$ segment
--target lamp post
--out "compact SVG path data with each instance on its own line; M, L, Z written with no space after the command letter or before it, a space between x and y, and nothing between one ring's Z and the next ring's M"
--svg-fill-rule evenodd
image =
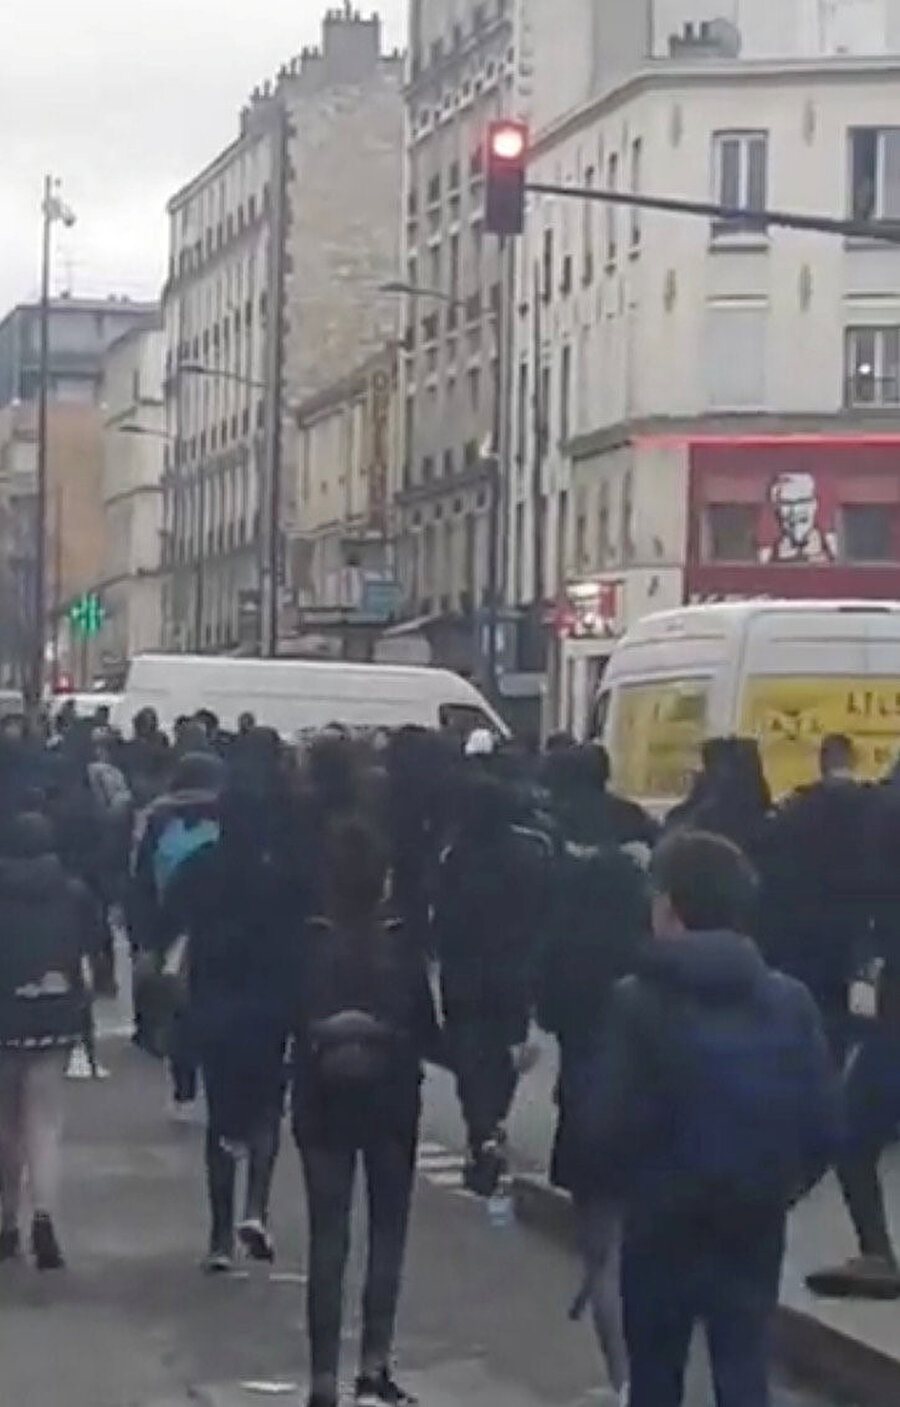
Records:
M41 288L39 314L39 378L37 424L36 500L34 550L35 572L32 655L28 695L33 708L39 707L43 696L45 676L47 598L46 569L48 489L48 432L50 329L50 289L53 223L62 222L68 229L75 224L75 215L61 199L58 180L48 174L44 181L42 208L42 237Z

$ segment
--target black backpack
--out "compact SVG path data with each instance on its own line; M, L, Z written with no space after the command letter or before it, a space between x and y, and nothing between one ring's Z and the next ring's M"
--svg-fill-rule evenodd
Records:
M309 1045L319 1082L329 1094L373 1092L387 1078L406 1035L398 1025L391 998L400 967L395 950L401 927L397 922L381 924L379 932L387 951L366 953L366 960L326 924L317 922L312 927L321 935L330 935L318 958L312 980L318 990L308 1028Z

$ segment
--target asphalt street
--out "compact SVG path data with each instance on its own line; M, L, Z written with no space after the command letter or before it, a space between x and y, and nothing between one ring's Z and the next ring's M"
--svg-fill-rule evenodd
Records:
M273 1221L280 1253L274 1272L243 1270L232 1279L209 1281L199 1271L206 1235L200 1128L172 1126L165 1118L165 1084L159 1067L117 1039L103 1048L114 1077L105 1083L72 1084L68 1089L69 1127L63 1231L71 1268L59 1277L39 1277L24 1263L0 1271L0 1402L9 1407L247 1407L267 1401L305 1402L306 1345L303 1329L304 1221L297 1156L286 1139L278 1174ZM605 1402L598 1366L588 1328L569 1324L566 1313L578 1273L567 1254L518 1227L491 1228L482 1205L459 1191L459 1156L432 1132L449 1118L441 1083L429 1089L429 1108L397 1351L399 1373L427 1407L595 1407ZM360 1270L358 1249L352 1275L344 1375L352 1379ZM819 1401L784 1391L777 1407L823 1407ZM699 1367L691 1390L690 1407L710 1400Z

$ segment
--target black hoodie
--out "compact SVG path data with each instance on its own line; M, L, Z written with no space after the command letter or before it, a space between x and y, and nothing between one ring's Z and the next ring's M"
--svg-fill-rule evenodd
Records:
M648 944L634 976L619 984L613 998L604 1040L578 1095L578 1126L600 1185L611 1184L625 1195L631 1215L645 1226L693 1224L692 1218L720 1213L741 1226L752 1208L775 1218L822 1175L837 1150L839 1130L837 1087L817 1009L805 987L767 967L754 943L732 932L685 933Z

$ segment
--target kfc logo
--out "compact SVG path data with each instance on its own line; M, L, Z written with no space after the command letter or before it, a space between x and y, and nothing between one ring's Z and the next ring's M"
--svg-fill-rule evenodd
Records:
M816 482L812 473L787 471L778 475L771 484L769 498L777 529L775 541L760 548L759 559L762 564L783 564L792 563L818 565L833 563L838 557L837 534L824 528L820 521L820 505Z

